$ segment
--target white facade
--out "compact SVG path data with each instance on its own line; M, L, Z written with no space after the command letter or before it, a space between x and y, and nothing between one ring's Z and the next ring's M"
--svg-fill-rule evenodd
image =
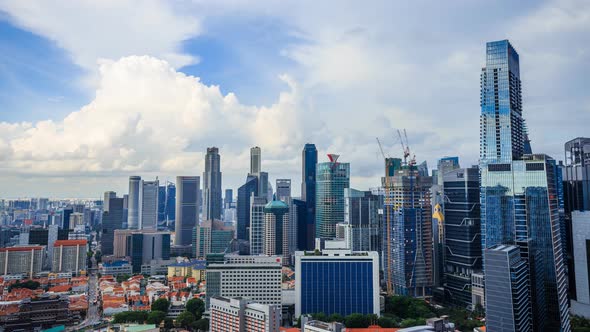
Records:
M590 282L588 272L588 266L590 259L587 255L590 245L590 211L580 212L582 211L572 211L572 225L573 243L576 289L577 301L572 301L571 311L575 314L590 318Z
M250 209L250 255L258 255L263 254L264 250L264 237L265 217L264 208L268 201L264 198L251 196L251 200Z
M159 181L145 181L141 180L140 184L139 215L139 228L142 229L157 230L157 219L158 199Z
M211 299L210 314L210 331L223 332L279 332L281 317L281 311L279 306L273 305L263 305L250 300L242 299L231 299L220 297L215 297Z
M129 181L128 206L128 229L139 229L139 218L140 186L141 178L138 176L130 176Z

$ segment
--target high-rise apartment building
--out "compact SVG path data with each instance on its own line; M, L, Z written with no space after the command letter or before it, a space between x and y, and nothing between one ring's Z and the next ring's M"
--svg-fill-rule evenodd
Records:
M207 307L209 307L210 299L215 296L220 296L228 298L247 298L261 304L276 305L282 306L282 292L281 288L282 276L282 267L281 258L277 256L251 256L225 255L223 261L224 262L208 263L206 274L207 286L206 293Z
M128 207L128 211L127 224L129 229L140 229L140 224L139 220L140 187L141 177L137 176L130 176L129 179Z
M275 305L268 305L260 304L250 300L239 298L212 297L210 307L210 331L223 332L279 332L281 320L281 311L279 306Z
M45 247L41 246L14 246L16 247L0 248L0 267L2 270L2 275L15 275L22 274L32 278L43 269L43 260L45 253Z
M313 250L315 243L315 225L316 193L316 169L318 161L317 149L314 144L309 144L309 143L304 146L302 153L302 174L301 195L301 199L306 202L306 212L299 214L300 218L299 231L299 250Z
M276 197L278 200L285 201L289 198L291 197L291 179L277 179L276 182Z
M250 253L252 255L258 255L264 253L264 239L265 217L264 210L267 203L266 198L260 197L256 197L252 196L250 199L251 204L250 207L250 225L249 229Z
M343 222L344 218L344 189L349 188L350 180L350 164L338 162L339 155L329 154L327 158L331 161L317 164L316 171L316 229L315 233L318 238L330 239L336 237L336 224Z
M289 207L284 201L274 200L265 205L264 210L264 226L263 235L264 239L263 248L263 253L270 256L275 255L283 257L283 263L288 266L290 261L289 231Z
M200 184L200 178L197 176L178 176L176 179L176 185L175 190L176 196L175 245L191 245L191 236L193 228L199 223L199 199L198 199Z
M210 220L202 222L194 228L193 243L194 257L201 259L205 259L208 254L213 253L222 253L226 251L230 245L235 233L233 227L226 227L222 221L216 220Z
M383 259L386 287L388 294L422 297L431 295L433 279L432 248L432 217L431 194L432 178L428 176L421 176L411 161L407 166L395 161L390 165L399 165L400 169L392 172L386 171L387 176L383 178L384 197L383 244Z
M250 200L252 196L258 196L258 178L252 175L248 175L245 184L238 188L237 211L237 239L242 240L249 241L250 225L250 221L251 217L250 214Z
M444 206L444 239L443 244L444 272L443 281L446 294L446 301L461 307L469 307L472 302L471 286L472 282L471 275L475 272L481 270L482 253L481 248L481 229L480 220L481 214L479 196L479 171L477 166L469 168L456 168L439 175L443 184Z
M501 244L518 245L528 267L530 285L533 329L537 331L570 331L567 294L567 283L562 234L562 221L559 211L562 191L560 176L555 162L551 157L541 154L523 154L529 150L526 131L522 114L521 86L518 54L507 40L486 43L486 64L481 73L480 191L482 250ZM486 308L497 305L486 294ZM485 256L483 264L487 284L489 279Z
M222 212L222 174L220 170L220 157L218 147L207 148L207 153L205 157L205 171L203 174L203 220L208 220L213 219L220 220Z
M158 223L157 222L158 196L159 186L159 182L157 179L153 181L140 180L139 211L139 229L153 230L157 230Z
M350 241L352 251L374 251L381 252L382 235L381 234L381 216L379 212L383 207L383 197L378 190L372 191L361 191L350 188L344 189L345 208L344 213L344 224L349 225L350 235L349 243Z
M101 253L106 256L114 254L113 253L114 230L123 228L123 198L116 198L116 196L108 198L108 203L109 209L104 211L103 212L102 220L101 241L100 239L101 247Z
M61 273L72 273L72 275L79 275L82 271L86 271L87 267L87 258L88 244L87 240L59 240L54 243L53 249L53 255L52 272Z
M338 314L345 316L355 313L380 315L379 286L379 256L377 252L353 252L349 250L324 250L318 254L296 251L295 256L295 270L297 274L295 285L296 298L295 303L295 317L316 312L322 312L327 315Z
M519 247L512 245L497 245L485 250L486 268L485 290L487 303L486 310L486 329L490 331L509 332L523 332L532 331L532 320L529 287L528 268L526 262L522 259Z

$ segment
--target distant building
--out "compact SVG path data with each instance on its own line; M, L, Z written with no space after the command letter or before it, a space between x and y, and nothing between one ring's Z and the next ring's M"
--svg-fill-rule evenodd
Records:
M532 331L532 315L531 311L528 268L526 262L522 259L520 250L518 246L498 245L485 250L486 270L485 289L486 297L486 328L490 331L515 332L523 332Z
M276 182L276 198L281 201L285 201L289 198L291 197L291 179L277 179Z
M157 230L157 222L158 200L159 182L157 179L154 181L146 181L142 180L140 181L139 216L140 229L149 230Z
M250 226L251 218L250 213L251 203L250 201L252 196L258 196L258 178L252 175L248 175L245 184L238 188L237 209L237 239L246 241L250 241Z
M266 197L251 197L250 214L250 229L249 227L250 235L249 237L250 241L250 251L251 255L258 255L264 253L264 234L265 220L264 209L267 203Z
M343 324L336 322L327 323L320 321L313 320L302 323L302 331L305 332L344 332L345 330Z
M263 254L271 256L275 255L283 257L283 263L289 266L290 258L289 233L289 207L285 202L276 200L265 205L263 210L264 214L264 225L263 236L264 240L263 245Z
M315 145L309 143L304 146L302 153L302 173L301 196L301 200L305 202L306 206L306 212L301 212L299 215L299 219L298 250L313 250L315 242L315 236L316 228L315 224L316 214L316 169L318 161L317 149Z
M118 258L130 257L133 269L133 273L141 273L142 269L142 265L147 265L154 261L170 260L171 240L169 232L148 230L116 230L114 242L114 256Z
M61 273L66 272L74 275L78 275L83 271L87 271L87 260L88 244L87 240L59 240L54 243L53 252L52 272Z
M379 280L379 256L377 252L353 252L349 250L324 250L318 254L299 251L295 253L295 270L297 274L295 285L296 298L295 305L295 316L322 312L327 315L338 314L345 316L355 313L380 315Z
M101 240L100 238L101 248L101 253L106 256L107 255L113 255L114 230L123 228L123 220L124 216L123 211L123 198L109 197L108 202L109 209L103 212L102 221Z
M175 221L176 219L176 187L174 183L168 182L166 186L166 219L169 221Z
M193 243L194 257L204 259L208 253L222 253L226 251L230 245L235 233L233 227L226 227L222 221L216 220L207 220L209 221L204 221L199 225L194 228Z
M141 177L137 176L130 176L129 179L128 207L128 219L127 223L129 229L139 229L140 227L139 217L140 201L140 187Z
M339 155L329 154L328 157L331 161L317 164L316 173L316 228L315 232L317 237L322 238L334 238L336 235L336 224L343 222L344 218L344 189L349 188L350 178L350 164L338 162Z
M31 278L42 270L43 266L43 261L45 248L42 246L15 246L17 247L0 248L0 267L2 270L2 275L10 275L21 274L26 275Z
M222 174L220 170L220 160L219 149L216 147L209 147L205 157L205 171L203 174L203 220L217 220L221 219L222 211Z
M176 196L175 245L187 245L191 244L191 236L193 228L198 225L199 219L199 196L200 178L197 176L178 176L176 179L176 185L175 190Z
M224 205L224 209L227 209L232 207L233 199L233 189L227 189L225 190Z
M281 288L282 276L282 268L281 257L275 256L251 256L225 255L222 262L213 262L209 263L209 257L206 274L207 285L206 292L207 306L209 306L211 297L218 296L236 298L247 298L262 304L277 305L281 306L282 300L282 292Z
M344 212L344 224L349 225L351 249L354 251L374 251L381 252L382 235L381 232L381 216L379 212L383 207L383 196L377 192L367 191L361 191L350 188L346 188L344 191L345 207Z
M111 262L103 262L99 264L99 272L102 276L106 276L110 275L114 276L125 275L133 275L132 267L130 263L124 260L118 260Z
M256 303L255 301L239 298L212 297L210 307L210 331L223 332L279 332L281 317L281 310L279 305L268 305Z
M574 246L573 257L575 269L576 293L576 300L571 300L571 313L583 316L590 319L590 278L589 274L590 268L590 211L572 211L573 233L573 242Z

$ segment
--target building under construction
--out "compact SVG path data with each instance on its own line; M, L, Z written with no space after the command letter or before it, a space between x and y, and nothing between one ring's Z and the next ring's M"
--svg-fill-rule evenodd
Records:
M403 295L417 297L426 297L431 295L432 285L432 216L431 195L432 177L420 175L413 159L409 163L397 158L385 158L385 177L381 179L384 190L384 212L383 220L384 230L383 234L384 272L388 295Z

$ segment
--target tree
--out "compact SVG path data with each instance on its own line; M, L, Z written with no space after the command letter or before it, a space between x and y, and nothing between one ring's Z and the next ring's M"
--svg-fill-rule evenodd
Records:
M205 311L205 304L201 299L197 298L193 298L189 300L188 300L186 304L186 311L187 311L191 313L195 316L196 320L200 320L204 311Z
M120 283L129 279L131 276L127 274L122 274L124 275L119 275L116 277L116 281L119 283Z
M354 313L345 317L345 326L348 328L367 328L369 325L369 318L366 316L358 313Z
M167 313L160 311L155 310L157 311L152 311L148 314L147 321L148 324L160 324L165 318Z
M184 311L178 316L176 320L176 324L181 327L188 328L190 328L193 323L194 321L195 323L195 316L191 313L187 311Z
M203 318L198 320L193 323L193 328L198 331L209 331L209 320L205 318Z
M383 316L378 319L378 325L383 328L392 328L397 327L397 325L395 321L391 318L389 317Z
M344 322L344 318L341 314L335 313L327 317L327 321L330 322Z
M40 287L40 283L36 281L28 280L27 281L21 282L16 282L16 283L9 286L9 292L13 290L14 289L21 288L25 288L33 290L37 289Z
M118 324L131 322L140 323L144 323L148 317L148 312L146 311L125 311L127 312L123 312L115 314L114 317L113 323Z
M161 311L167 314L169 307L170 304L168 300L164 298L159 298L161 299L158 299L152 303L151 308L152 311Z
M401 321L400 326L401 327L403 328L416 326L421 325L425 325L426 323L425 319L421 318L416 319L408 318Z

